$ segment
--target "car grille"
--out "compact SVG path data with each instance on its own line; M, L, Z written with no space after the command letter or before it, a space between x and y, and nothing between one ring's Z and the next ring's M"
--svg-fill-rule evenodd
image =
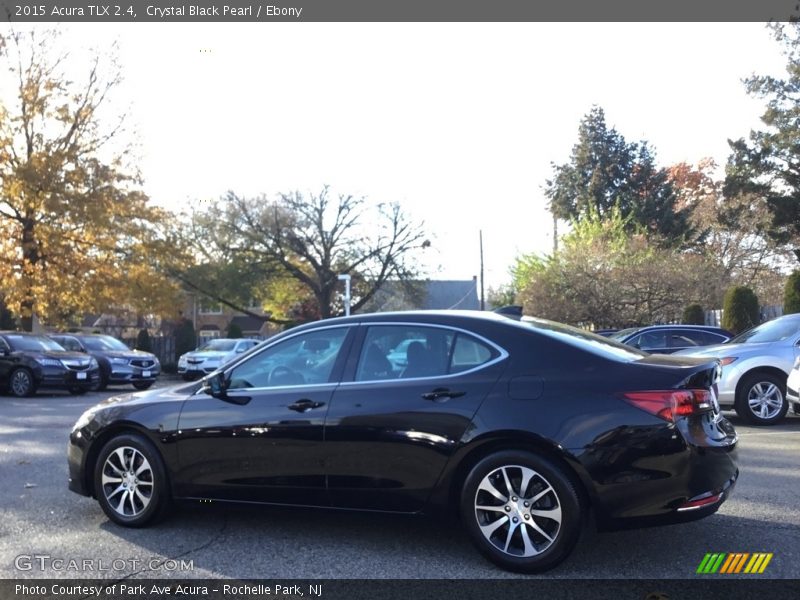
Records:
M130 361L130 365L142 368L146 368L151 367L155 365L155 361L151 359L134 359Z
M204 362L204 359L201 359L191 358L187 360L188 365L189 364L196 365L200 364Z
M89 369L90 364L90 360L70 360L69 359L60 361L69 369L75 371L84 371Z

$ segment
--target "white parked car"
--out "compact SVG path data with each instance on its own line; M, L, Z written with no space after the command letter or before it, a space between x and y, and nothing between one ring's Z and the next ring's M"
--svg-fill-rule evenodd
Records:
M188 381L201 377L214 371L235 357L259 344L259 340L247 339L237 339L215 338L200 346L197 350L182 355L178 362L178 374Z
M722 408L734 408L742 419L753 424L768 425L782 421L790 406L787 397L787 379L800 353L800 314L790 314L764 323L737 336L725 344L678 352L677 355L712 357L720 359L722 374L719 384L719 402Z

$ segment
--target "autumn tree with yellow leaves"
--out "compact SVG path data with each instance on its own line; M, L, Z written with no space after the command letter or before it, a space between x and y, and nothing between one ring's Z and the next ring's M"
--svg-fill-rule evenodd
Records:
M60 51L57 31L0 34L0 157L0 294L10 310L21 319L25 329L31 329L33 314L47 324L66 324L86 312L102 312L121 305L141 313L170 314L177 305L177 286L159 273L166 271L164 262L175 258L162 232L171 215L149 203L132 160L131 144L126 142L125 115L112 116L114 105L110 99L122 78L109 52L95 52L77 64L67 52Z

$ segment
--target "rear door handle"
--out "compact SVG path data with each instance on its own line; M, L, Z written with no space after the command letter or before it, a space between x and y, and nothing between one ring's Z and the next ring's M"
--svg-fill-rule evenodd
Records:
M301 413L324 406L326 404L323 402L317 402L307 399L301 399L288 406L289 409Z
M446 388L437 388L429 392L422 394L422 398L428 400L439 402L445 402L447 399L460 397L465 395L465 392L453 391Z

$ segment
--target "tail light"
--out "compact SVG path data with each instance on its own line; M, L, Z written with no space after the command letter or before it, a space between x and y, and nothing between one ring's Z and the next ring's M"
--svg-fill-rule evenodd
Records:
M630 392L624 394L625 400L634 406L669 422L673 422L680 417L686 417L712 411L711 391L704 389L684 389L680 390L646 391Z

